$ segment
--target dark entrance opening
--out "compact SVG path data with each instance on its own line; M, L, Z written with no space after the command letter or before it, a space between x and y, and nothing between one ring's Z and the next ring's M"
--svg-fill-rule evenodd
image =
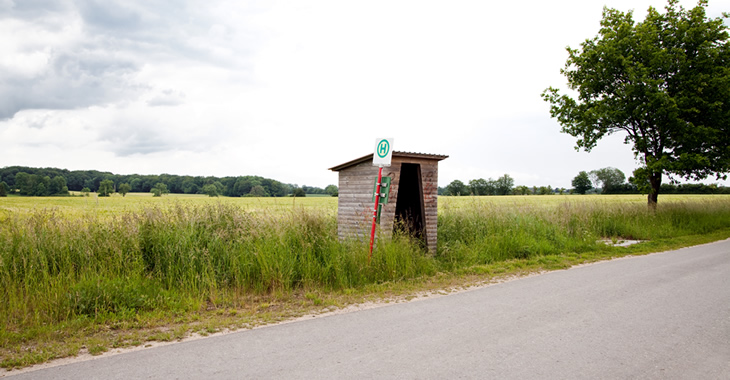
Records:
M421 168L420 164L403 163L401 166L395 214L394 230L400 229L423 242L425 247L426 239L424 225L424 204L421 174Z

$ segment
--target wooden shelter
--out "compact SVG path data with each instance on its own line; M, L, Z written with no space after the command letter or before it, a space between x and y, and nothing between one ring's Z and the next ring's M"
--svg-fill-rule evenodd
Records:
M382 176L391 178L388 203L383 205L380 218L381 234L390 237L395 228L406 228L415 236L421 239L430 253L435 253L437 246L437 216L438 162L449 156L443 155L403 152L393 151L391 167L384 167ZM375 184L378 174L378 167L373 166L373 154L369 154L329 169L339 173L338 220L338 234L341 239L354 237L358 238L369 239L374 205L373 196Z

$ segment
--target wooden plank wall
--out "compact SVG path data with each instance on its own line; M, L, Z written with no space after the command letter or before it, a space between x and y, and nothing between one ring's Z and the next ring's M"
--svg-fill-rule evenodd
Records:
M339 171L338 222L338 234L341 239L350 238L369 240L372 218L373 205L372 194L374 184L378 174L378 168L372 165L371 160ZM401 163L408 163L420 164L424 207L426 244L430 254L435 254L437 246L437 222L438 160L422 158L401 157L393 156L391 166L383 169L383 176L388 176L392 178L389 203L385 205L381 215L380 234L385 238L392 236L393 224L398 193Z
M354 238L365 240L369 239L373 208L372 195L373 186L378 173L378 168L373 166L371 160L339 171L338 210L338 234L341 239L356 237ZM386 175L390 168L384 168L382 175ZM381 216L381 225L383 220Z

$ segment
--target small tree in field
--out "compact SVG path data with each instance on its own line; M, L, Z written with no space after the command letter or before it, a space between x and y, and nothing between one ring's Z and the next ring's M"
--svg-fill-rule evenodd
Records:
M0 197L6 197L8 193L9 189L7 184L3 181L1 182L0 183Z
M626 13L604 7L599 35L582 43L579 49L568 48L568 59L561 73L566 76L569 88L576 91L578 98L560 94L556 88L547 88L542 97L551 104L550 114L562 125L562 131L578 138L576 148L590 152L605 135L622 132L626 144L631 144L635 156L643 165L633 173L635 181L648 196L649 207L656 207L663 175L700 180L712 175L725 179L730 168L730 53L729 35L722 18L710 19L706 17L707 0L699 0L696 7L686 10L678 5L678 0L669 0L664 14L650 6L644 22L635 23L631 12ZM723 18L730 17L726 12Z
M104 180L102 181L101 181L99 186L98 195L103 197L110 196L114 191L114 184L112 180Z
M124 184L120 184L117 191L124 197L131 191L131 185L127 183L122 183Z
M152 191L154 197L160 197L164 194L170 193L167 187L164 183L160 182L155 185L151 190L151 193Z
M572 181L572 185L576 193L580 194L584 194L593 187L590 179L588 173L582 170Z

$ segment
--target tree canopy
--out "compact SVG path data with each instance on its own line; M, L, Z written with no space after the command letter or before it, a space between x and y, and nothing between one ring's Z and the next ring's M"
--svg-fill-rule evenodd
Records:
M468 185L473 195L496 195L496 185L495 181L491 178L487 180L482 178L470 180Z
M68 189L65 179L59 175L52 178L48 175L32 174L23 172L19 172L12 176L7 176L8 179L13 181L15 190L18 189L20 195L33 196L66 195L68 194Z
M114 191L114 182L111 180L107 179L100 182L98 193L99 196L110 196Z
M498 195L507 195L512 193L512 189L514 186L514 179L510 176L508 174L504 174L504 175L500 177L495 181L496 193Z
M592 183L587 172L581 171L572 181L572 185L576 193L580 194L584 194L592 188Z
M625 182L626 178L624 173L619 169L611 167L608 167L594 170L589 173L593 182L597 187L600 185L602 189L602 193L610 193Z
M117 190L124 198L128 192L129 193L131 190L131 185L127 183L124 183L120 184Z
M466 184L459 180L455 180L450 183L443 189L442 194L450 196L464 196L473 195L477 196L488 195L508 195L513 193L514 179L506 173L504 175L495 180L491 178L487 180L481 178L471 180Z
M578 138L575 148L590 151L602 137L615 133L625 133L625 143L630 144L641 165L634 173L635 184L648 193L648 205L656 206L663 174L676 178L700 180L712 175L725 180L730 167L730 51L727 29L722 18L707 19L705 9L708 1L700 0L695 8L684 10L676 0L669 0L664 14L651 7L644 21L635 23L631 12L624 13L614 9L604 8L601 27L597 36L582 43L579 49L567 48L569 57L561 73L566 76L569 88L577 92L577 99L560 93L558 89L547 88L542 97L551 104L551 115L562 125L562 131Z
M202 191L203 193L208 195L210 197L218 197L218 191L215 185L211 184L208 184L203 186Z
M328 185L325 189L324 188L325 192L331 196L336 197L338 196L338 187L334 185Z
M160 197L164 194L168 194L169 192L168 188L167 187L164 183L160 182L160 183L155 184L155 186L150 190L153 194L154 197Z
M445 195L458 196L466 196L471 194L470 188L460 180L455 180L445 187Z
M81 191L86 188L90 192L100 191L102 181L109 180L113 181L112 190L116 186L118 192L122 193L119 186L126 183L130 185L128 192L144 193L149 192L158 183L164 183L170 193L201 194L210 194L202 189L207 185L213 185L217 195L221 195L233 197L250 196L263 196L282 197L290 194L297 185L286 184L272 179L256 176L221 177L205 176L182 176L166 174L156 175L142 175L136 174L122 175L92 170L78 170L70 171L66 169L50 168L39 168L16 166L0 168L0 176L8 187L8 192L28 196L68 195L68 191ZM318 187L302 185L302 190L307 194L337 194L337 185L327 185L328 190ZM262 193L259 188L251 192L256 185L264 188Z

